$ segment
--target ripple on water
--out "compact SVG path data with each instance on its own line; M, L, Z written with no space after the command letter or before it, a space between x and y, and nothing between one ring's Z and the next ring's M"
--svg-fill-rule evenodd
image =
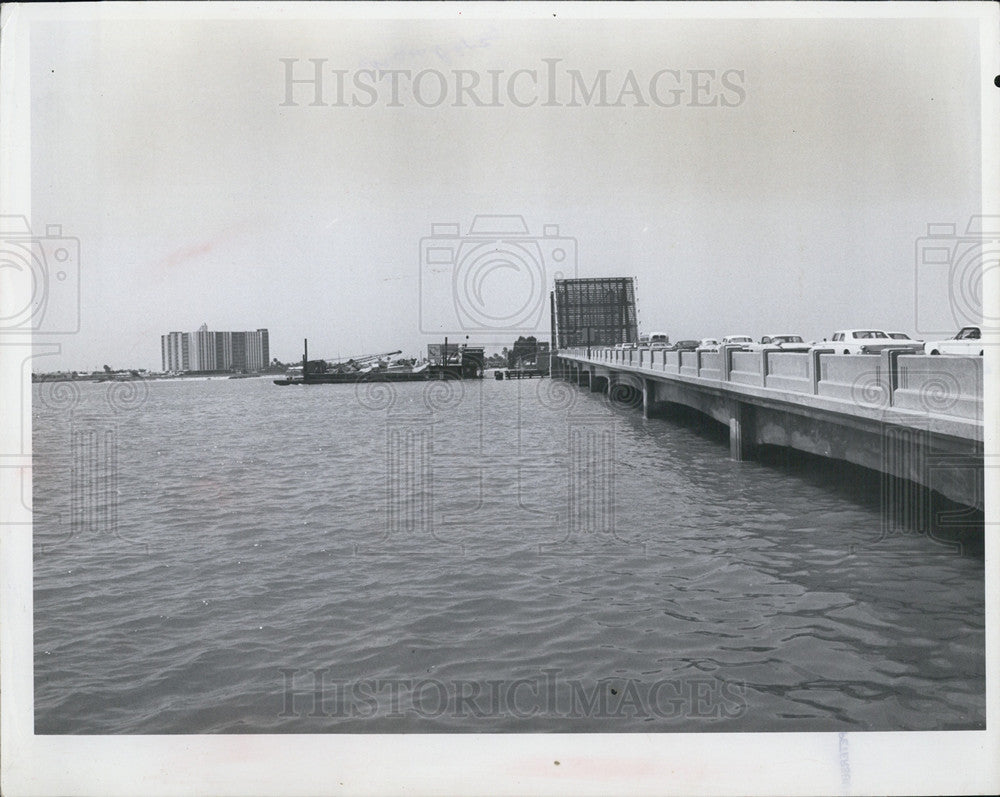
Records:
M33 412L35 467L34 585L36 730L41 733L852 730L980 728L984 726L984 577L982 554L958 553L919 533L883 536L880 498L869 473L808 460L729 463L723 440L692 422L644 421L638 412L614 411L585 392L560 411L539 406L538 386L494 381L465 385L447 412L432 412L420 385L398 385L390 412L365 409L348 385L284 391L262 379L151 383L143 410L115 413L95 385L82 384L75 414L36 401ZM555 710L458 711L453 697L477 691L479 709L519 679L543 692L546 677L556 685ZM111 500L100 467L74 470L70 431L113 427L118 467ZM584 421L609 431L612 456L584 458L571 482L567 446L570 426ZM394 709L389 691L371 692L375 682L392 682L406 704L407 682L449 692L443 712ZM647 696L654 683L680 707L668 713L600 711L598 706L630 689ZM103 495L116 514L79 527L66 521L81 490ZM390 448L395 428L419 429L431 447ZM614 510L600 503L601 485L614 475ZM324 700L313 706L317 676ZM586 711L571 701L598 700Z

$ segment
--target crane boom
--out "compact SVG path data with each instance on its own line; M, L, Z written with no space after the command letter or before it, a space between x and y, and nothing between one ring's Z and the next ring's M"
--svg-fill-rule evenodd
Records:
M345 363L350 362L361 363L380 358L402 354L400 349L395 351L385 352L345 358L338 357L338 358L327 357L321 358L331 364Z
M376 361L402 353L400 349L395 351L378 353L349 358L345 360L335 361L327 361L330 368L337 372L354 371L359 370L360 367L372 361Z

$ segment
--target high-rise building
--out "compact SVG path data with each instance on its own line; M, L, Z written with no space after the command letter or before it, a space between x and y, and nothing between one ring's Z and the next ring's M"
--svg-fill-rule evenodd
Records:
M638 341L637 317L633 277L614 277L609 278L569 279L556 279L551 299L553 347L557 349L593 345L612 345Z
M161 336L161 348L164 371L188 371L195 372L218 371L237 371L256 372L264 369L270 363L268 330L261 328L254 331L210 331L204 323L198 330L189 333L173 332Z
M176 332L171 332L166 335L161 336L161 346L164 371L177 372L190 370L189 363L189 338L188 333Z

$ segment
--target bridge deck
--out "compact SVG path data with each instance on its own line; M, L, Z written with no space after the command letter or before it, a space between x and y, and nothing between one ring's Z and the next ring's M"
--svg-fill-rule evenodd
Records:
M791 412L822 412L854 417L861 421L888 423L981 442L983 438L983 362L981 357L924 356L893 351L875 355L837 355L823 351L797 353L774 350L752 351L724 348L718 352L679 352L591 348L559 351L559 357L590 368L596 376L616 374L620 378L648 379L685 385L699 390Z

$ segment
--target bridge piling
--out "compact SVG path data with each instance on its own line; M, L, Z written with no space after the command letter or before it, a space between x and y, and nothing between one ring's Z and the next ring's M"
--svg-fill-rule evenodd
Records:
M653 414L653 410L655 403L655 383L650 379L643 379L642 386L642 403L643 417L649 419Z
M738 462L746 461L752 458L753 424L752 409L742 402L733 400L729 412L730 458Z
M647 419L668 417L670 413L669 402L665 400L662 394L663 384L654 379L642 378L642 403L643 417Z

